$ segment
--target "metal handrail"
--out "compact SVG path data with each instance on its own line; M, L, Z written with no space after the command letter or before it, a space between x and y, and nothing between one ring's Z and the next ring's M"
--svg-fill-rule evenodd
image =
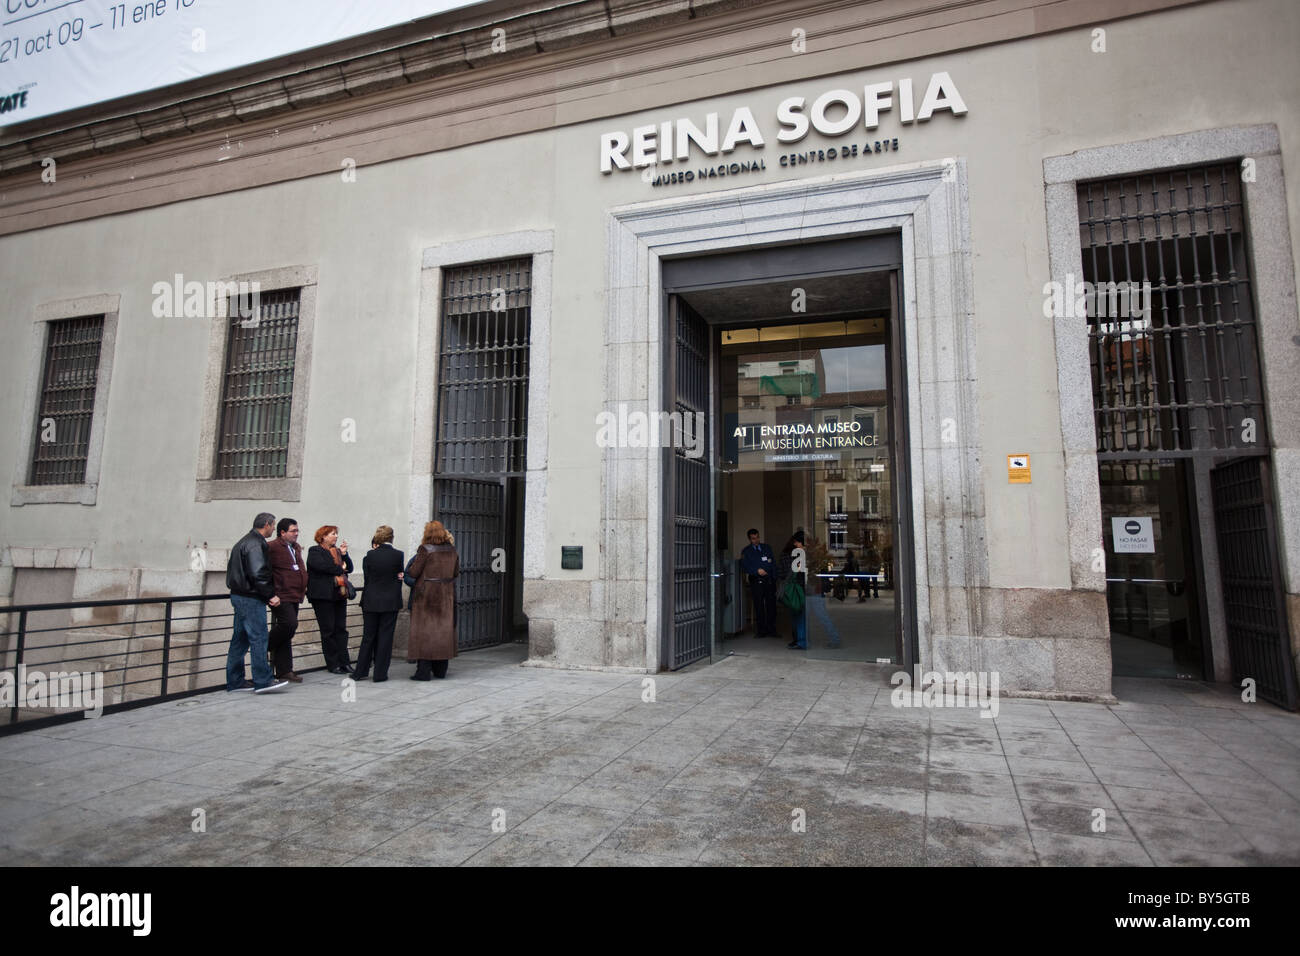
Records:
M14 697L7 724L0 724L0 735L81 718L81 711L22 720L27 684L18 680L34 657L41 666L58 668L58 673L118 675L111 685L105 680L104 690L117 690L120 702L103 706L106 713L225 689L224 679L209 686L195 686L205 675L224 674L224 664L209 668L206 663L226 659L226 649L205 653L203 634L223 631L233 619L234 611L176 616L175 605L229 601L229 592L211 594L41 603L0 607L0 619L17 615L17 630L0 629L0 673L12 674ZM163 616L36 627L27 626L32 613L109 608L133 608L145 605L163 605ZM127 628L131 633L32 645L30 638L37 635L85 631L98 628ZM175 673L174 639L194 634L184 645L193 651L185 656L185 669ZM68 651L117 642L125 643L125 649L114 653L76 653L69 657ZM81 665L123 657L123 663L93 671L67 671L68 665ZM149 685L157 686L157 692L126 700L127 690ZM213 627L174 628L174 623L213 621ZM131 647L134 642L161 638L161 647ZM129 672L142 668L158 672L137 678ZM138 627L161 624L161 630L139 633ZM189 681L189 688L178 691L173 689L177 681ZM349 603L349 616L359 612L359 602ZM319 649L306 653L300 648L302 658L320 654ZM304 674L322 669L323 665L303 669ZM298 633L315 634L311 629ZM357 646L349 640L350 650Z

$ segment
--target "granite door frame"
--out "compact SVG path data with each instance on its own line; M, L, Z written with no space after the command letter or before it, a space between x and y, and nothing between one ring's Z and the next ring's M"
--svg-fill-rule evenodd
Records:
M1228 161L1249 162L1250 179L1243 173L1243 200L1271 458L1273 465L1283 578L1289 612L1292 657L1300 657L1300 388L1300 356L1295 349L1297 322L1295 271L1278 128L1271 125L1211 129L1086 149L1043 159L1051 279L1062 282L1067 274L1078 274L1082 263L1077 191L1078 182ZM1103 538L1087 327L1064 315L1054 320L1062 437L1065 456L1066 495L1072 588L1105 592L1105 570L1096 570L1096 550ZM1217 555L1208 548L1203 557L1215 678L1220 681L1231 680ZM1213 515L1201 514L1209 540L1213 540Z
M941 659L973 666L971 636L982 633L981 593L989 583L975 377L974 309L967 173L964 159L945 160L635 204L611 209L608 216L605 411L652 412L663 408L663 317L660 261L665 258L894 231L901 234L903 338L906 360L916 598L913 604L922 669ZM609 448L603 450L602 530L605 560L603 598L608 666L659 671L663 622L660 536L663 518L661 449ZM952 636L958 644L942 646Z

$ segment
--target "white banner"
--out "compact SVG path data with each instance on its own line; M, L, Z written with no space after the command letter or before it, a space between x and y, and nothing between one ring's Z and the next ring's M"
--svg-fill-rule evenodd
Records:
M0 127L205 76L357 36L408 21L471 5L461 0L157 0L113 3L108 0L0 0ZM498 41L507 46L511 38L507 35Z

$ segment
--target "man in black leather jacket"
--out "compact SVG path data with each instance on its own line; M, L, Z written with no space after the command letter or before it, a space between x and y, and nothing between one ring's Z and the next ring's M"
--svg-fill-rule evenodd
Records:
M275 517L268 513L259 513L254 520L253 529L236 543L231 551L227 569L227 583L234 612L233 632L226 667L228 691L251 690L258 693L282 688L288 685L288 680L274 680L267 658L267 638L266 607L279 605L279 598L275 595L266 539L274 532ZM250 686L245 680L244 656L251 651L253 679Z

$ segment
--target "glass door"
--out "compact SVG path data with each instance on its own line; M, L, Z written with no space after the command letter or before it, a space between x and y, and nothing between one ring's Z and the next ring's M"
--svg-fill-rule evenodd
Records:
M847 320L721 330L718 334L719 445L714 473L716 575L721 613L715 627L715 654L733 650L751 654L803 653L813 658L895 662L898 639L894 566L897 535L889 389L888 316ZM804 548L803 611L796 616L785 599L769 600L767 587L782 597L795 571L795 548ZM775 569L771 583L756 582L753 571L769 564ZM758 532L758 548L748 552L751 530Z
M1106 557L1107 588L1114 675L1202 679L1204 660L1200 623L1189 499L1189 459L1143 459L1100 463L1100 486Z

